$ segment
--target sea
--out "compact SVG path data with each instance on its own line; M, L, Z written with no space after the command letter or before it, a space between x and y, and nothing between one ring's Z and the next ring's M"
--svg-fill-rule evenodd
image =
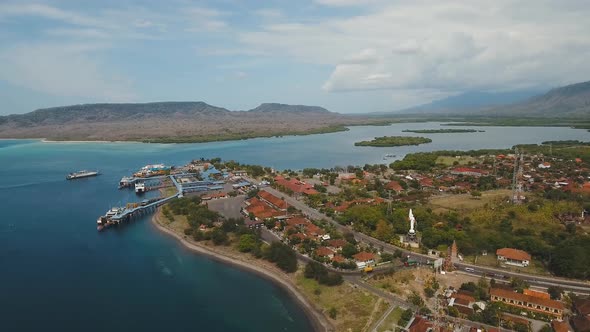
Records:
M473 127L483 133L421 134L403 133L403 129L430 129L447 128L438 123L407 123L388 126L358 126L344 132L304 136L292 136L197 144L87 143L52 143L35 140L1 140L0 148L0 331L311 331L312 327L305 313L283 289L256 275L212 260L189 251L172 238L156 230L148 216L125 226L101 232L96 232L96 219L110 208L139 200L133 190L117 190L118 180L147 164L158 163L182 166L193 159L214 157L282 169L301 169L307 167L328 167L392 162L411 152L442 150L465 150L485 148L507 148L519 143L538 143L549 140L575 140L590 141L590 131L561 127ZM432 143L416 146L389 148L355 147L354 142L384 135L424 136L433 139ZM100 170L101 176L71 181L64 180L67 173L81 169Z

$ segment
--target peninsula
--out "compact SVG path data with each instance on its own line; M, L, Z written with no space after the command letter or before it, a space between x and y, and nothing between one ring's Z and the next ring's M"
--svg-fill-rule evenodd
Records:
M424 134L428 134L449 133L467 133L484 132L483 130L467 129L430 129L414 130L410 130L406 129L401 132L407 132Z
M390 147L399 146L416 145L423 144L432 142L432 140L428 138L422 137L417 137L395 136L384 136L380 137L376 137L370 141L364 141L356 142L354 146L361 146L384 147Z

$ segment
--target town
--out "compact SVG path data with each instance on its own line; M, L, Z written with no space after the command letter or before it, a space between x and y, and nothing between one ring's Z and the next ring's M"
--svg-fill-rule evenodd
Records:
M577 147L579 142L549 142L541 145L519 146L513 150L447 151L409 155L388 165L347 166L330 169L277 170L257 165L245 165L231 161L197 159L183 167L171 167L151 173L137 173L131 178L122 179L121 187L146 183L151 179L163 176L164 180L152 186L163 194L159 201L175 197L160 209L169 227L192 241L235 247L240 251L270 261L286 273L297 272L297 261L306 265L304 275L325 287L340 287L344 281L366 288L388 300L391 305L376 323L374 330L444 331L504 331L587 331L590 327L590 285L586 281L590 275L588 231L590 227L590 182L588 146ZM332 304L322 309L337 325L343 309Z

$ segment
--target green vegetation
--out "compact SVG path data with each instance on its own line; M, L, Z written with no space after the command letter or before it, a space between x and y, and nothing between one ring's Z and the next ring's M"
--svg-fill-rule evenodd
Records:
M403 132L407 132L425 134L448 133L469 133L480 132L484 132L483 130L465 129L424 129L422 130L403 130Z
M350 129L343 125L335 125L320 128L301 131L284 132L259 132L218 134L198 136L172 137L165 137L141 139L141 142L146 143L202 143L222 141L243 140L257 138L282 137L283 136L300 136L329 133L347 131Z
M417 137L395 136L383 136L381 137L376 137L370 141L364 141L356 142L354 146L361 146L384 147L405 146L408 145L416 145L433 142L430 138L421 137Z
M304 277L317 280L320 284L330 286L334 286L342 284L343 280L342 275L332 272L328 271L326 267L320 263L316 262L309 262L306 266L304 272Z

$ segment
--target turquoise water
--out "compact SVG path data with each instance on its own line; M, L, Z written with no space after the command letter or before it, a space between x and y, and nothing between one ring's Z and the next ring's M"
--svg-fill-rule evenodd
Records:
M304 314L284 291L260 277L229 267L189 252L173 239L161 234L145 218L125 227L100 233L95 231L95 219L110 207L138 200L131 191L117 191L119 178L148 163L183 164L195 158L219 157L281 168L325 167L382 162L384 154L395 154L400 158L407 152L449 149L503 148L519 143L536 143L546 140L573 139L590 141L590 132L566 128L480 127L486 133L424 135L432 138L434 143L413 147L385 148L353 147L355 141L385 135L411 135L400 130L439 128L435 122L377 127L354 127L348 132L319 135L198 144L169 145L125 143L44 143L37 141L0 141L0 201L2 213L0 220L0 331L106 331L188 331L307 331L311 328ZM78 169L98 169L104 174L98 177L71 181L63 179L67 173Z

